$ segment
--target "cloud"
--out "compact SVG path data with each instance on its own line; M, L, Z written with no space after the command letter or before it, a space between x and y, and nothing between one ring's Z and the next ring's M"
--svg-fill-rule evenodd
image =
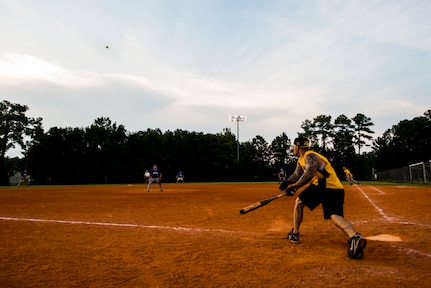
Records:
M227 127L236 130L236 124L228 121L229 115L240 114L247 116L247 121L241 124L241 139L245 141L259 134L269 142L283 132L294 138L302 122L322 114L354 116L360 112L373 119L376 132L386 130L402 119L422 115L431 105L428 89L431 72L431 29L431 2L425 1L303 1L299 2L283 1L185 1L180 4L169 1L133 1L127 5L109 1L74 1L67 4L50 1L38 3L17 0L0 3L0 88L5 99L28 105L32 115L44 118L44 126L88 126L99 116L108 117L134 131L150 128L195 130L216 133Z
M30 55L25 55L10 53L6 53L0 60L0 84L4 86L9 85L17 86L27 82L46 82L68 88L86 87L97 86L101 86L102 82L96 77L88 77L90 73L80 73L66 70L49 62Z

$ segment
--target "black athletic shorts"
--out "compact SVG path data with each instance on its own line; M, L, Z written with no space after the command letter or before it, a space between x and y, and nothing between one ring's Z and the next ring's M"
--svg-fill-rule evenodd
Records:
M307 207L312 211L320 204L322 204L324 219L330 219L330 216L334 214L344 217L344 213L343 209L344 203L344 189L336 189L320 188L317 186L312 184L304 190L302 192L298 197L303 203Z

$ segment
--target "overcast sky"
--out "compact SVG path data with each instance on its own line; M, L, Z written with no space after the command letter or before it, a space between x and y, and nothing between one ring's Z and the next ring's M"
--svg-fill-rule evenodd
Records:
M229 121L229 115L246 115L248 120L240 123L240 142L248 141L260 134L268 143L284 132L292 139L301 131L301 122L323 114L335 117L343 114L350 118L361 112L372 119L375 138L402 120L420 116L431 107L431 1L361 0L357 1L215 0L0 0L0 91L2 100L29 106L28 117L42 117L45 131L52 127L88 127L99 117L108 117L131 132L159 128L163 131L180 129L215 134L228 127L236 134L236 123Z

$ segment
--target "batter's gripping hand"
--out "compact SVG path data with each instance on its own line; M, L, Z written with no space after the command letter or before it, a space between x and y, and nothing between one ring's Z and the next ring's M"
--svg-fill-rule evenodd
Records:
M287 189L289 184L291 183L287 180L286 180L282 182L279 187L279 190L283 191Z
M291 186L287 188L285 192L286 194L286 196L293 196L295 193L297 189L293 186Z

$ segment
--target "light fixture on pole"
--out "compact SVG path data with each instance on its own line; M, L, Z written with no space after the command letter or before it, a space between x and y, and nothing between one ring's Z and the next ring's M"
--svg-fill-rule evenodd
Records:
M230 121L233 122L237 122L237 162L239 165L239 122L247 121L246 120L246 116L241 115L237 116L238 115L234 115L230 116Z

